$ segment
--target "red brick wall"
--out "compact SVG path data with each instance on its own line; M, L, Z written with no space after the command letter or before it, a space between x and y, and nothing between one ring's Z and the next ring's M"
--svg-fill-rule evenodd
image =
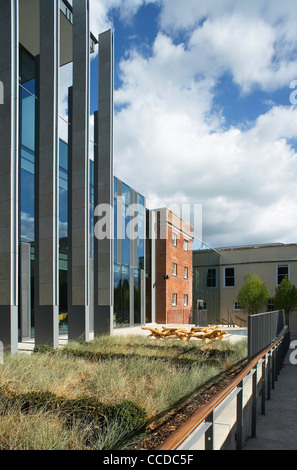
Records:
M171 226L169 216L169 223L167 226L168 235L166 240L158 239L156 245L157 284L156 289L156 301L157 323L175 323L179 324L191 322L192 310L192 242L190 238L182 233L176 228ZM178 235L177 246L173 246L172 241L172 231ZM177 305L172 307L172 293L177 294ZM177 276L172 275L172 264L177 263ZM188 278L184 280L184 267L188 267ZM184 306L184 294L188 295L188 307ZM188 240L188 251L184 251L184 239ZM168 275L169 279L165 280L163 275Z

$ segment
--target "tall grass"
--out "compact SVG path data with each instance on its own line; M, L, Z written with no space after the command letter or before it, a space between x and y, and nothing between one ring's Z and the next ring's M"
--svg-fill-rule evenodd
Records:
M84 436L79 427L67 428L63 420L58 416L42 410L33 410L26 414L21 411L21 406L15 404L12 406L8 404L2 404L1 415L0 438L0 450L72 450L70 449L84 450L86 447L84 443Z
M137 351L137 356L124 356L119 359L109 358L93 362L78 358L65 356L62 351L54 355L41 354L9 356L5 359L4 364L0 369L0 385L22 392L35 391L49 391L57 395L75 399L83 395L94 396L102 402L111 404L118 403L125 399L129 399L145 408L150 417L171 406L181 398L205 383L245 356L245 343L232 345L221 342L201 350L200 343L190 342L186 344L176 341L157 342L151 341L146 338L130 338L102 337L89 344L70 344L71 348L84 348L94 352L118 352L125 353ZM221 352L219 361L214 365L209 365L208 360L201 366L180 366L162 359L172 357L197 358L199 354L203 356L214 348ZM147 351L154 359L149 358Z
M125 399L131 400L146 409L148 419L173 406L181 399L208 383L233 364L246 357L246 341L234 344L223 341L204 346L200 342L162 341L151 340L144 337L101 337L88 344L74 343L68 345L72 352L85 350L93 353L120 354L117 358L109 356L93 361L65 354L63 350L51 354L37 353L30 355L20 353L15 356L6 356L3 364L0 368L0 385L20 393L35 391L48 391L60 396L75 399L83 395L95 397L100 401L109 404L121 403ZM21 413L20 407L1 404L0 449L84 449L87 435L92 435L92 440L89 444L92 449L114 449L128 438L126 429L119 428L118 422L109 423L109 427L104 432L90 433L87 424L65 428L62 418L44 411L31 411L27 414ZM214 365L209 361L191 364L190 359L206 358L219 356L219 360ZM175 361L179 358L188 358L189 362L185 366Z

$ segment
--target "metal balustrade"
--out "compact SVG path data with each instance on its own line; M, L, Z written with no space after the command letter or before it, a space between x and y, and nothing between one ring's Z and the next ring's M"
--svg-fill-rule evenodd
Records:
M271 391L275 386L282 363L289 348L290 340L290 332L286 327L276 340L251 360L241 373L223 390L205 405L163 443L156 450L214 450L221 449L227 440L232 441L236 450L241 450L246 437L256 437L256 426L258 413L265 414L265 402L271 398ZM231 422L222 422L224 413L233 403L233 416ZM216 429L220 425L228 430L225 436L220 436ZM250 394L245 391L249 386ZM221 423L217 419L221 417ZM221 439L221 443L215 441Z
M271 344L281 333L285 327L285 318L283 309L277 311L269 312L253 315L249 315L248 320L248 356L250 360L257 355Z

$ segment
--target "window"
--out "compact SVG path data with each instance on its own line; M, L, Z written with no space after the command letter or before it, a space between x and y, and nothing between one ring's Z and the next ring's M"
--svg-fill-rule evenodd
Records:
M184 296L184 305L185 307L188 306L188 296L186 293Z
M273 298L272 298L268 300L267 308L267 312L270 312L275 311L274 300Z
M217 271L215 268L209 268L207 272L207 287L210 288L215 288L217 287L216 283L216 279Z
M187 252L188 250L188 241L186 240L184 240L184 251Z
M239 312L243 311L242 307L239 305L237 301L234 301L233 304L233 311L235 312Z
M177 304L177 295L178 294L174 293L172 295L172 306L176 306Z
M289 280L289 266L287 265L278 265L277 268L277 285L279 286L281 283L283 279L287 277Z
M173 246L177 246L177 234L173 233L172 234L172 244Z
M173 276L177 276L177 265L176 263L172 263L172 274Z
M188 267L184 267L184 279L188 279Z
M227 287L235 287L235 269L233 268L225 268L225 281L224 286Z

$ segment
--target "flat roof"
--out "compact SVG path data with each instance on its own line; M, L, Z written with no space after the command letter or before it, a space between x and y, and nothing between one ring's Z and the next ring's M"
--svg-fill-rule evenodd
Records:
M248 245L228 246L224 247L212 248L213 250L218 252L225 251L241 250L248 249L268 248L279 247L288 247L293 246L297 247L297 243L290 243L286 244L281 242L276 242L278 243L255 244ZM197 249L192 252L198 252L196 253L207 251L207 250L200 249L202 250Z

